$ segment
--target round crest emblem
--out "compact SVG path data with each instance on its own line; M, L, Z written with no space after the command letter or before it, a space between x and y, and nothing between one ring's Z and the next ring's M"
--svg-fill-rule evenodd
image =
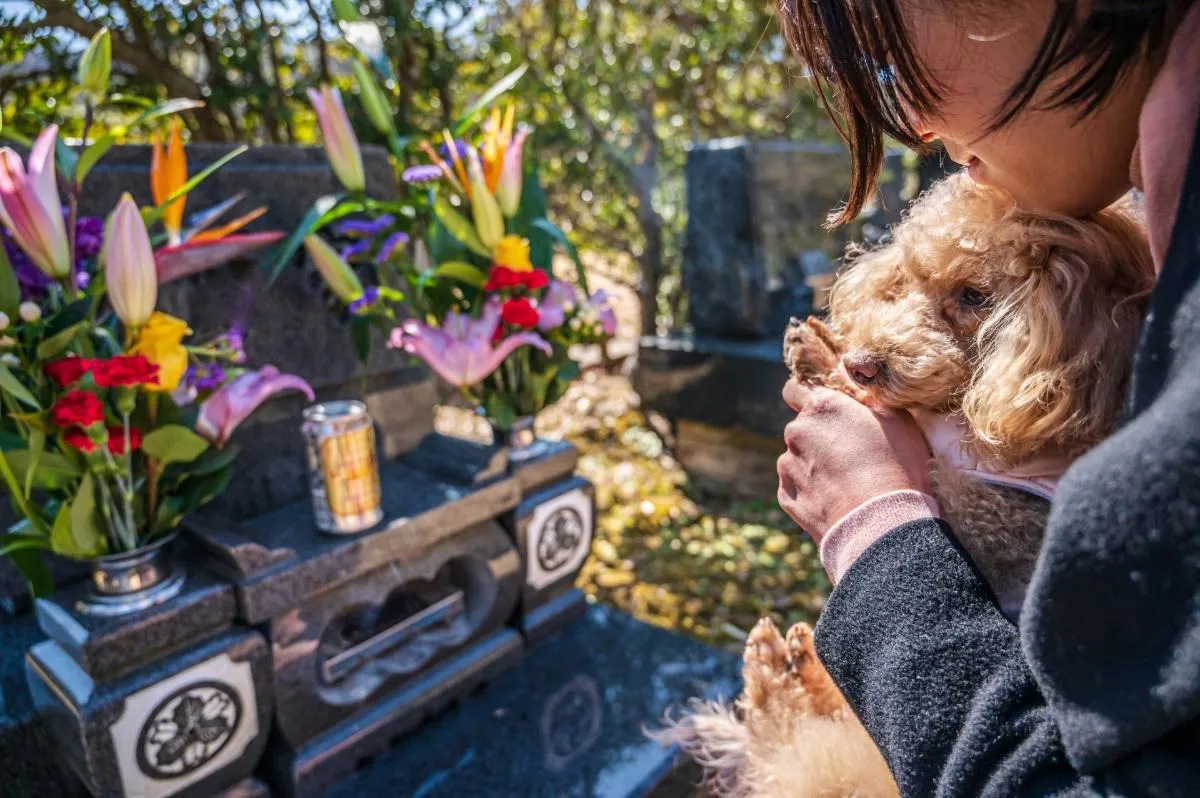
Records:
M552 572L566 563L584 540L585 530L583 521L579 513L574 508L565 506L556 510L545 522L538 538L536 555L543 571Z
M200 681L180 689L161 701L146 718L137 742L137 760L140 770L151 778L162 780L173 779L191 773L216 757L232 738L242 720L243 710L241 698L229 685L216 681Z

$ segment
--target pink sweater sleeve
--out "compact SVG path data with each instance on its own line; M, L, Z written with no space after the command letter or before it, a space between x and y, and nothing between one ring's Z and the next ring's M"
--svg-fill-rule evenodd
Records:
M917 490L898 490L878 496L860 505L834 524L822 539L819 550L821 562L834 585L868 547L895 527L911 521L939 517L939 509L935 499Z

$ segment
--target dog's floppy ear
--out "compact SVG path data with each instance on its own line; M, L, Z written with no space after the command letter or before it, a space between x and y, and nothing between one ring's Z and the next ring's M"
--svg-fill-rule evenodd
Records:
M1145 297L1152 286L1153 270L1143 230L1130 213L1114 207L1086 220L1047 219L1017 214L1003 222L1025 228L1009 239L1024 244L1008 253L1002 269L1017 285L1005 293L978 332L979 360L961 406L980 448L1000 465L1013 465L1049 450L1074 457L1105 437L1114 427L1122 408Z

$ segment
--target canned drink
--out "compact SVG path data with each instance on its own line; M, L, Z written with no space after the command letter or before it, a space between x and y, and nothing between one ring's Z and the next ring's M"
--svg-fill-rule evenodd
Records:
M303 412L302 433L306 441L310 472L310 483L316 524L321 531L342 534L360 532L377 524L382 518L381 495L373 423L363 403L356 401L332 401L311 406Z

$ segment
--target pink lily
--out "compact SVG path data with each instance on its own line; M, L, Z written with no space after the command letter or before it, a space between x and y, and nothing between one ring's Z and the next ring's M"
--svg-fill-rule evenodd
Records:
M323 84L319 90L309 88L308 95L318 120L327 157L338 179L349 192L360 192L364 190L365 180L360 145L346 113L339 90Z
M16 152L6 147L0 150L0 220L8 229L17 244L42 272L51 278L62 279L70 275L72 266L66 229L56 182L54 154L58 126L50 125L38 136L30 151L27 172Z
M441 378L455 387L463 388L478 384L494 372L513 351L522 346L533 346L547 355L553 354L550 344L533 332L522 332L511 335L495 346L492 340L500 321L501 308L499 300L493 299L484 308L480 319L472 319L469 315L449 312L440 329L412 320L392 330L388 347L401 349L420 358Z
M277 392L288 389L300 390L311 401L316 397L309 383L294 375L282 374L274 366L266 366L256 371L243 373L216 391L201 405L195 427L197 432L218 446L223 446L237 427L261 405Z
M538 312L539 316L538 329L545 332L561 327L565 321L566 315L574 306L577 300L577 296L574 286L569 283L557 280L552 280L544 296L538 304Z

